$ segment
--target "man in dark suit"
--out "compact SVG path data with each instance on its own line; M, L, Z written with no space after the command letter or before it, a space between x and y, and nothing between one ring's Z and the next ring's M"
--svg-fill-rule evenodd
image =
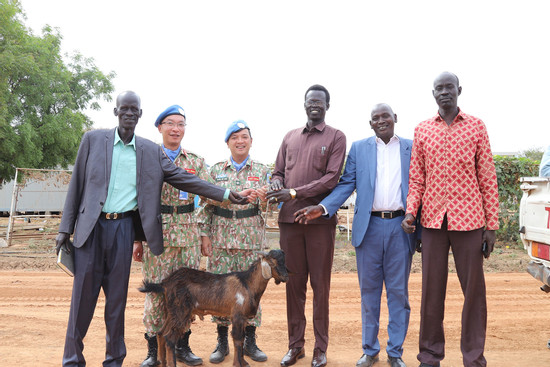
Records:
M105 298L106 352L103 367L121 367L126 354L124 339L124 315L134 240L146 240L152 252L157 255L163 252L162 219L160 211L160 195L163 182L167 182L181 190L191 192L220 201L228 199L235 203L247 203L246 197L206 182L177 167L164 155L160 146L148 140L135 136L134 130L142 113L140 99L136 93L129 91L119 94L113 114L118 117L119 123L116 129L90 131L83 136L75 163L58 234L56 238L56 252L63 246L74 252L75 271L71 305L62 366L85 366L83 341L93 316L99 292L103 287ZM73 234L73 246L69 245L69 234Z
M372 367L379 359L380 345L378 339L381 293L385 282L389 314L387 354L390 367L406 367L401 358L409 321L410 309L408 298L408 282L412 258L415 248L414 235L407 235L401 228L408 190L409 168L412 144L412 140L401 138L394 134L394 125L397 121L397 117L388 104L378 104L372 109L370 125L377 135L353 143L347 159L344 173L335 189L317 205L307 207L296 212L296 221L305 223L321 216L332 217L353 191L357 189L357 198L353 222L352 243L356 250L357 269L361 292L362 316L362 344L363 354L356 364L357 367Z

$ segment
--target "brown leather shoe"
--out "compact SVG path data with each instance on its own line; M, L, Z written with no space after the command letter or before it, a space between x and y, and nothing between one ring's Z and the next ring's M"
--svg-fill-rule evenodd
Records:
M305 357L305 352L303 347L299 348L293 348L288 351L281 361L280 365L283 366L289 366L294 365L297 361L297 360Z
M313 358L311 364L312 367L323 367L327 365L327 361L325 352L322 352L320 349L316 348L314 349Z

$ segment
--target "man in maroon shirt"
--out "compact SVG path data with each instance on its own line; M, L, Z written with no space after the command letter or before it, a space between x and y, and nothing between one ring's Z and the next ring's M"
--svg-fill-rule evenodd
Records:
M272 178L271 189L267 197L284 203L279 214L280 244L286 255L287 266L293 274L286 286L288 332L289 336L289 350L281 362L281 366L290 366L305 355L304 347L305 341L304 337L306 324L305 313L305 306L308 276L314 293L313 312L315 343L312 363L312 367L326 366L326 352L328 344L330 279L334 250L335 230L337 222L336 215L329 219L319 218L306 224L295 223L294 213L304 207L317 204L328 195L336 185L340 176L346 152L346 138L342 132L325 124L325 113L329 108L330 94L322 85L313 85L306 91L304 107L308 118L306 126L289 131L284 138L278 153Z

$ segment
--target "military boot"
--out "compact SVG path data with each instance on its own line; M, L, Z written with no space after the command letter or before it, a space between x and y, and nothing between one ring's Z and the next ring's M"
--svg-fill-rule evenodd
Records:
M221 363L229 353L228 340L228 327L226 326L218 325L217 327L218 339L217 337L218 343L216 348L210 356L210 363Z
M191 330L188 330L181 339L179 339L176 345L175 350L177 360L186 364L186 365L193 366L201 365L203 362L201 358L195 355L191 350L189 344L189 337L191 333Z
M158 348L157 339L156 335L150 337L147 333L144 334L146 341L147 339L148 347L148 352L145 360L141 363L140 367L153 367L159 365L160 363L157 359L157 352Z
M251 357L251 359L258 362L262 362L267 360L267 356L264 352L260 350L256 344L256 333L255 335L256 327L251 325L245 327L244 351L244 355Z

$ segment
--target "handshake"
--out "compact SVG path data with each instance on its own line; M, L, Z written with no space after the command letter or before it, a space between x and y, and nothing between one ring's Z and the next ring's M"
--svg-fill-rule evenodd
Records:
M240 192L231 191L229 198L233 204L238 204L243 205L254 202L258 199L265 202L267 199L267 195L268 189L267 185L256 189L252 188L246 189ZM239 201L232 200L232 194L235 199Z
M257 199L259 199L264 202L270 200L277 202L286 202L296 197L296 191L292 189L285 189L281 181L276 179L272 181L270 186L264 186L258 189L249 188L237 193L232 191L229 199L236 204L245 204L253 202ZM231 194L235 198L239 198L239 203L231 199Z

